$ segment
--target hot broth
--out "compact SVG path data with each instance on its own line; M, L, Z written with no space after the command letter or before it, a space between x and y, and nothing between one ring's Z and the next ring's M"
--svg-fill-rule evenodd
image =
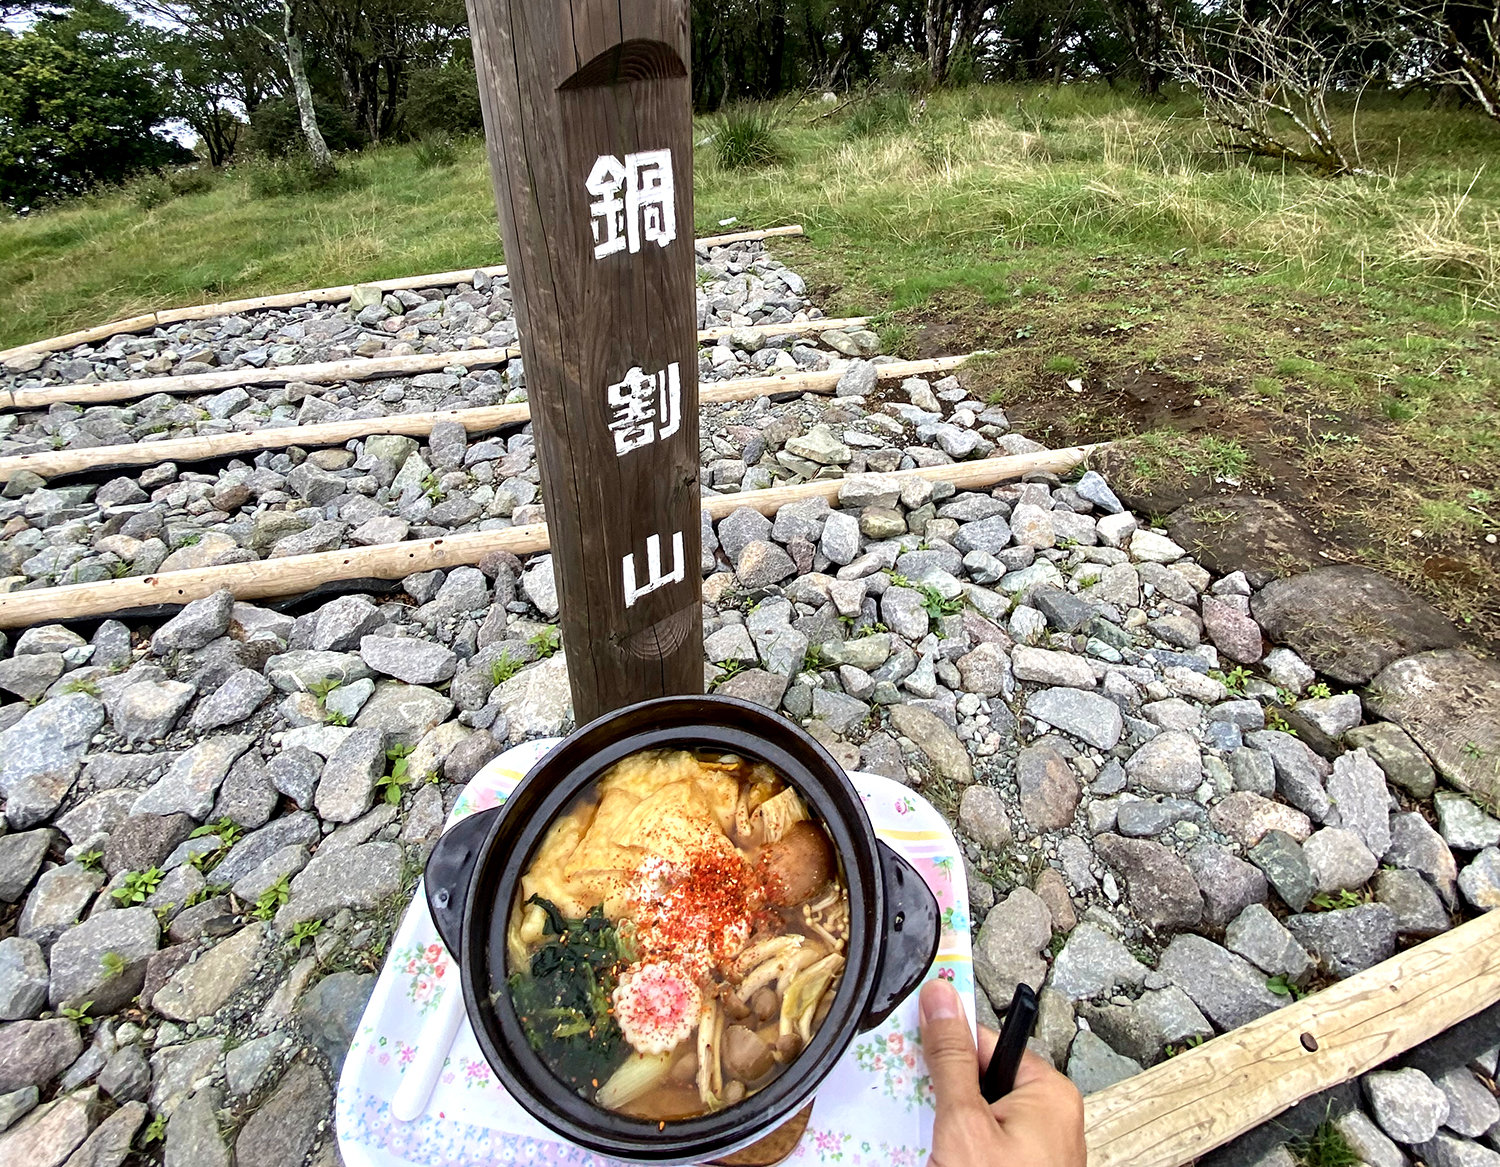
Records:
M616 763L550 827L521 881L507 928L508 991L530 1043L557 1077L582 1096L609 1110L658 1122L684 1119L730 1106L764 1088L805 1048L826 1015L843 970L849 923L847 887L828 833L800 796L769 766L730 755L681 750L649 750Z

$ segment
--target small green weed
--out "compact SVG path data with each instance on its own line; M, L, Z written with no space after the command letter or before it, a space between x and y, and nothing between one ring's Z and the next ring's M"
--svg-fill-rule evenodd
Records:
M100 959L101 968L107 979L114 979L123 975L128 967L126 960L117 951L106 951Z
M1266 728L1286 733L1296 736L1296 732L1293 726L1275 709L1266 709Z
M550 625L541 629L528 638L527 643L536 650L538 659L545 659L554 655L561 648L561 635L559 629L555 626Z
M713 685L716 687L735 676L744 671L747 666L744 661L737 659L713 663L722 670L719 676L715 678Z
M934 585L918 585L918 590L923 598L923 605L931 620L935 622L946 616L955 614L962 610L963 602L961 597L946 598Z
M1300 1000L1305 994L1303 989L1294 982L1289 980L1285 974L1279 974L1267 980L1267 989L1275 995L1289 997L1295 1000Z
M255 919L264 921L272 918L278 909L290 900L290 876L283 875L260 895L251 914Z
M300 948L303 942L316 936L321 932L324 922L320 919L312 919L299 922L295 925L289 938L288 943L294 951Z
M1227 672L1210 671L1210 676L1220 681L1231 695L1238 697L1244 695L1246 683L1252 678L1249 671L1244 665L1237 665Z
M1290 1150L1301 1167L1354 1167L1362 1161L1344 1135L1330 1118L1325 1120L1304 1138L1292 1141Z
M1331 697L1332 694L1329 686L1323 682L1317 682L1307 687L1306 696L1315 699L1325 699Z
M524 666L524 662L513 659L508 651L502 650L500 657L491 664L490 672L493 683L497 686L506 682L516 675Z
M87 679L75 679L66 683L61 687L60 692L65 694L82 693L97 698L100 694L100 687L95 681Z
M1075 358L1063 355L1057 355L1048 359L1043 366L1045 371L1067 376L1076 375L1080 370L1080 364Z
M140 1148L144 1150L163 1140L165 1134L168 1117L165 1113L159 1113L143 1128L138 1140Z
M77 1024L85 1024L90 1023L94 1020L89 1014L94 1004L93 1000L87 1000L76 1006L63 1006L58 1011L63 1017Z
M459 161L458 143L450 133L439 130L425 132L418 138L414 148L414 158L418 167L424 170L452 167Z
M1182 1043L1169 1043L1164 1047L1165 1057L1171 1058L1203 1044L1204 1038L1199 1035L1194 1035L1187 1038Z
M149 897L156 892L164 876L161 869L153 867L141 872L126 872L123 884L112 892L112 896L123 906L143 905Z
M1355 890L1349 889L1343 889L1336 893L1321 893L1313 897L1311 903L1318 908L1327 911L1336 910L1358 906L1365 901L1365 897Z
M399 804L403 789L411 781L408 759L413 750L412 746L399 743L386 749L386 757L391 766L389 772L377 781L375 788L376 797L391 805Z
M86 870L100 873L103 869L103 851L98 849L92 849L78 855L77 860Z

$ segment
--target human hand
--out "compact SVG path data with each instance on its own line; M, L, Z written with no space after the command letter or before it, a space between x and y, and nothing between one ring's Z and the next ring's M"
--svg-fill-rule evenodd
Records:
M929 1167L1086 1167L1082 1099L1074 1084L1028 1050L1021 1061L1013 1090L994 1104L986 1103L979 1090L980 1066L988 1064L999 1035L981 1026L977 1051L956 990L943 980L926 983L920 994L920 1026L924 1053L935 1091L937 1112Z

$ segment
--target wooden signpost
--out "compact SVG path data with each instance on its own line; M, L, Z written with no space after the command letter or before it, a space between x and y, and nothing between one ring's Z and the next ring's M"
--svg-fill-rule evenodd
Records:
M699 452L688 0L470 0L469 11L492 172L520 332L576 718L580 722L648 696L702 692Z

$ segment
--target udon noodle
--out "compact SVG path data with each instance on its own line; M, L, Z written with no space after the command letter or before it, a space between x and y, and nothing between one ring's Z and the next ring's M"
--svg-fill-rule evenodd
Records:
M550 827L523 877L506 932L508 990L532 1048L567 1086L606 1109L659 1122L684 1119L735 1104L769 1084L809 1043L827 1013L843 970L849 923L847 890L831 840L799 794L766 765L734 756L682 750L650 750L617 762Z

